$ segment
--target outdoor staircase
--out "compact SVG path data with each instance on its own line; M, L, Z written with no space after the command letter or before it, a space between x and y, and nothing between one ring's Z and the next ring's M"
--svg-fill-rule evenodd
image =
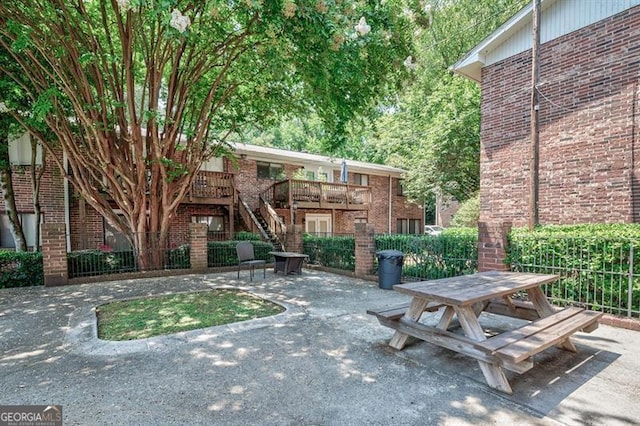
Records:
M261 227L267 235L270 243L272 243L275 251L282 251L283 247L279 240L271 230L268 225L268 224L258 209L253 212Z

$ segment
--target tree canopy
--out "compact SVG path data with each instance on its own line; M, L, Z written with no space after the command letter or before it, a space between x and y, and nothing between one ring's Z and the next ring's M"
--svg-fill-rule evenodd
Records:
M354 116L366 116L379 101L395 91L406 71L402 65L409 50L411 24L400 1L251 0L239 1L200 0L20 0L0 3L0 47L10 54L13 65L0 64L1 79L18 85L32 108L28 110L13 109L8 113L42 141L49 152L65 151L69 168L56 156L60 169L86 201L129 238L139 253L153 245L148 233L159 233L159 240L165 239L170 217L185 196L203 160L225 153L227 136L245 124L274 122L283 114L311 110L321 118L327 130L339 135ZM37 114L55 135L53 142L27 119Z

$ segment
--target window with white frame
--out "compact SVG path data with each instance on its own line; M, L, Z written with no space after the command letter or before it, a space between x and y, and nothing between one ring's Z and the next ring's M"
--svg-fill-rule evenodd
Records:
M25 133L18 138L9 138L9 155L10 163L14 165L31 165L31 160L32 150L31 139L29 133ZM36 159L36 165L42 165L42 149L40 144L37 144Z
M354 184L363 186L367 186L369 185L368 180L368 175L364 174L356 173L353 174L354 178Z
M116 228L105 218L103 218L103 233L104 231L103 239L105 246L111 250L117 252L132 251L132 247L127 237ZM118 216L124 218L123 214Z
M192 216L192 223L202 223L207 224L208 228L208 232L225 232L224 216Z
M395 179L396 185L396 195L399 196L404 196L403 181L403 179Z
M420 219L397 219L397 234L421 234L421 223Z
M283 178L284 174L284 167L282 164L266 162L257 161L257 178L274 179L278 179Z
M36 242L35 235L36 237L36 222L34 213L18 213L19 218L27 245L29 247L34 247ZM15 248L16 244L11 229L11 225L7 214L2 214L0 217L0 247L5 248Z

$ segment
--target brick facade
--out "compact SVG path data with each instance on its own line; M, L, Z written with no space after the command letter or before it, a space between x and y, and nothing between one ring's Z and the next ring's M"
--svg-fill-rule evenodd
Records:
M45 169L41 180L40 197L40 202L45 222L64 222L64 180L51 155L47 153L45 161ZM32 197L33 191L31 179L31 166L13 166L12 171L12 181L16 197L16 201L18 213L33 213L34 209ZM3 197L0 197L0 212L4 213L6 210Z
M638 144L638 128L640 104L640 88L638 69L640 61L640 7L636 7L543 44L540 50L540 93L539 216L541 224L552 224L640 222L640 148ZM529 50L484 68L482 72L481 187L480 221L489 222L512 221L514 226L527 225L529 192L530 96L531 54Z
M333 233L355 233L355 221L366 221L374 226L378 232L396 232L396 219L411 219L420 221L420 228L423 224L423 211L418 204L409 203L405 197L397 195L398 179L386 176L368 175L368 183L372 190L373 203L369 211L351 211L323 209L298 209L296 223L304 231L306 214L318 213L331 215ZM101 216L69 185L69 236L72 250L95 249L104 245L105 223ZM175 247L188 242L190 226L194 216L221 216L224 220L224 227L227 232L231 229L230 221L235 219L234 230L243 230L240 218L225 205L197 204L185 203L180 206L172 219L170 233L170 247ZM225 171L234 174L234 185L245 202L253 209L259 208L258 196L277 181L271 179L257 178L257 161L242 155L237 161L237 167L227 159L224 164ZM65 223L64 190L64 179L55 166L54 161L50 158L42 184L41 203L45 216L45 222ZM19 213L33 213L31 198L31 182L27 167L19 167L14 174L14 183L16 191ZM283 165L286 178L292 178L301 166L279 162ZM289 209L276 210L284 219L286 223L290 223ZM333 170L335 182L339 182L339 170ZM349 172L349 183L355 184L354 174ZM389 202L390 196L392 205L391 220L389 220ZM0 199L0 209L4 208ZM278 163L277 159L271 162Z

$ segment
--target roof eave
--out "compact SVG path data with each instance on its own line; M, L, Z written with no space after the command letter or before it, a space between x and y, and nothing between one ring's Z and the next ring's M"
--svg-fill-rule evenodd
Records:
M477 45L462 58L449 68L451 71L477 82L481 82L481 70L485 63L485 57L486 53L494 49L507 39L523 25L530 20L534 2L530 2L502 25ZM556 0L542 0L547 3L551 3Z

